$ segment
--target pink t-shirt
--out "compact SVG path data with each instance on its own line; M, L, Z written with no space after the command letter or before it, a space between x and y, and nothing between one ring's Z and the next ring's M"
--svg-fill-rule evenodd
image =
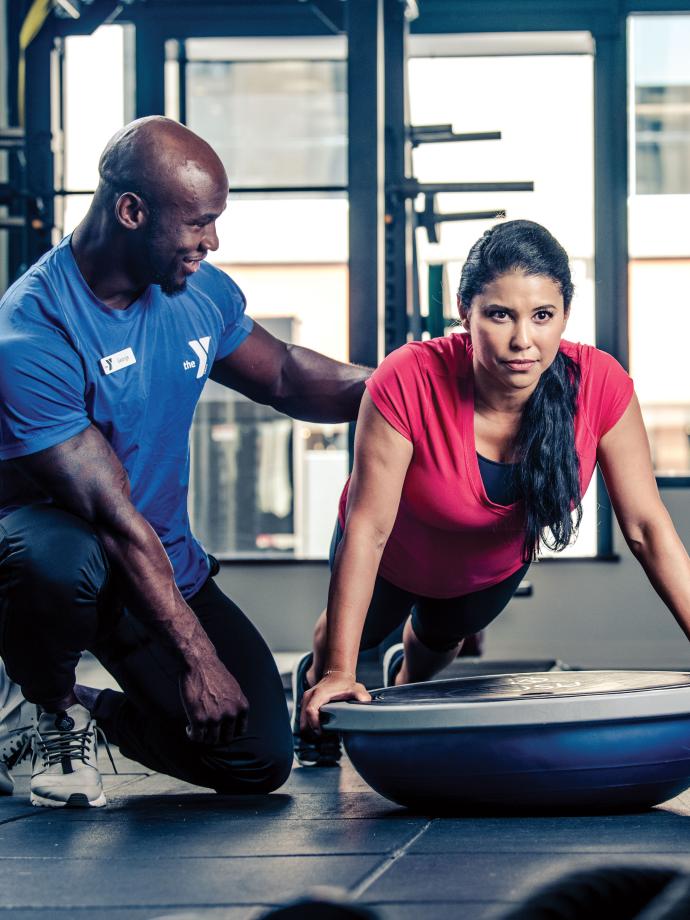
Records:
M386 357L367 383L370 397L387 422L414 445L413 456L405 478L398 514L382 557L379 573L393 584L424 597L446 598L463 595L498 583L520 568L524 530L521 501L504 507L489 500L482 484L475 448L472 352L470 337L463 333L405 345ZM602 436L618 422L633 395L633 381L614 358L592 346L562 341L560 349L580 366L581 378L575 424L575 440L580 464L582 494L586 490L596 465L597 444ZM348 483L340 500L339 518L344 525Z

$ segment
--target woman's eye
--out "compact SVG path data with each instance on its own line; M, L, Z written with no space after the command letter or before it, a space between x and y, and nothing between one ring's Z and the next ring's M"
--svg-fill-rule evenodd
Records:
M554 315L549 311L543 310L545 311L539 311L535 314L535 318L539 321L545 322Z
M488 317L495 319L502 320L506 319L508 315L505 310L499 310L495 309L488 312Z

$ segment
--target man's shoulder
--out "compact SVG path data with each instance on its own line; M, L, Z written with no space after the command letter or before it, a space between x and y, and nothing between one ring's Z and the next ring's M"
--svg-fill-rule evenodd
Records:
M34 314L43 317L58 309L59 299L57 291L60 276L64 271L66 259L69 253L65 251L66 239L46 253L12 284L0 299L0 319L11 317L15 323L22 317L28 319Z
M201 262L197 271L188 281L188 290L205 294L209 296L228 296L235 297L244 303L244 295L240 287L226 271L208 262Z

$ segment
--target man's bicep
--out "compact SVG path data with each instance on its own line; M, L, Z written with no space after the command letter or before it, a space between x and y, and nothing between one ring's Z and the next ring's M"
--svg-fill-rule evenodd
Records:
M257 401L265 403L269 401L280 378L287 354L287 344L273 336L255 322L250 333L235 350L225 357L218 360L213 364L210 376L215 381L236 390Z
M58 505L92 523L105 523L117 517L123 505L129 506L129 482L124 468L106 440L94 426L89 427L58 445L11 460L12 466L30 479Z

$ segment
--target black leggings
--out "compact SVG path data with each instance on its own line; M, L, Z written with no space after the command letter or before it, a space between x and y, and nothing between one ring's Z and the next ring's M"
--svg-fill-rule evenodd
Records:
M411 612L413 632L419 641L432 651L441 653L452 650L465 638L482 630L499 615L511 599L530 566L526 562L515 572L499 583L469 594L446 599L424 597L400 588L378 575L364 625L360 647L362 651L375 647L400 626ZM332 568L336 550L342 538L342 529L337 522L331 543L330 562Z
M93 714L106 735L127 756L154 770L225 793L259 793L273 791L287 779L292 761L292 740L284 691L273 657L257 630L234 603L222 593L211 577L188 602L211 640L221 660L237 680L250 704L248 733L224 746L210 747L191 742L186 736L186 719L178 688L179 663L161 640L123 606L102 545L90 526L78 517L48 505L20 509L0 520L0 653L10 677L20 685L27 700L46 705L64 698L74 687L76 666L83 650L91 650L125 691L104 690L100 693Z

